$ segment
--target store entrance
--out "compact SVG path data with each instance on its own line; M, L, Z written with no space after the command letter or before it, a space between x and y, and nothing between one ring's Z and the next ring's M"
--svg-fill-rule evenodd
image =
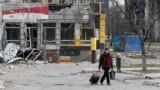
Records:
M26 23L27 29L27 47L36 48L37 48L37 38L38 34L37 36L38 32L38 24L36 23L32 24L28 23L27 25Z

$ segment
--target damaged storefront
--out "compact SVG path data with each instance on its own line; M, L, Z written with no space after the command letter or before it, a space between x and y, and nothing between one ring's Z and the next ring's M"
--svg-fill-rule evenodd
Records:
M16 50L18 54L17 56L19 56L26 60L32 59L33 61L37 59L45 60L51 63L59 62L60 61L67 60L77 62L85 60L90 60L91 56L90 49L90 45L91 33L93 29L94 28L90 25L89 14L90 9L89 4L84 3L84 1L82 2L75 2L77 1L71 2L61 2L61 4L60 5L57 1L56 3L50 1L49 4L41 3L43 2L37 3L4 3L0 6L2 6L2 24L3 30L1 30L2 34L1 45L2 50L4 51L7 46L7 44L12 43L19 46L19 48L20 52ZM54 9L56 8L60 7L59 8L61 9ZM33 55L35 57L32 57L32 53ZM14 57L16 56L11 56Z
M2 33L1 46L3 53L4 61L7 61L8 63L8 60L12 61L14 57L22 57L22 59L27 60L31 59L31 60L35 61L37 59L41 56L41 60L42 58L43 60L42 55L43 57L42 53L43 49L41 48L42 44L42 38L41 25L40 21L43 19L48 19L49 15L48 14L48 5L37 3L28 4L30 3L3 3L2 5L1 3L2 11L2 24L3 30L1 31ZM19 46L19 48L18 50L12 49L15 46ZM8 59L5 57L9 57Z

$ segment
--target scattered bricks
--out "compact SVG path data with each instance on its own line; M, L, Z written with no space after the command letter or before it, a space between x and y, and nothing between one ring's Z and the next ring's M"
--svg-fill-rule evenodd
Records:
M82 70L81 73L85 74L89 72Z
M149 81L145 81L144 80L143 85L150 86L155 86L160 87L160 82Z
M156 87L160 87L160 83L156 85Z
M145 75L145 79L154 79L152 77L146 76Z
M11 66L10 64L9 69L13 69L14 68L12 64Z
M80 73L71 73L71 75L78 75Z

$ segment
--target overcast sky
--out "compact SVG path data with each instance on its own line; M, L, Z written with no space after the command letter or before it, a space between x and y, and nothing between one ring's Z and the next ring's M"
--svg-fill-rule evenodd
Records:
M124 0L117 0L119 3L119 5L124 5ZM110 7L112 7L112 3L110 1Z

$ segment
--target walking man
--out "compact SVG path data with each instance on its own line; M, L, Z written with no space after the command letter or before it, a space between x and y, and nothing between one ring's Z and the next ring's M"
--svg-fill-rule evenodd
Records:
M103 54L101 56L100 54L99 65L99 71L101 68L101 66L104 71L104 73L100 81L100 82L103 86L103 82L106 77L107 83L107 85L110 85L110 81L109 72L110 68L113 68L112 58L110 54L109 48L106 48Z

